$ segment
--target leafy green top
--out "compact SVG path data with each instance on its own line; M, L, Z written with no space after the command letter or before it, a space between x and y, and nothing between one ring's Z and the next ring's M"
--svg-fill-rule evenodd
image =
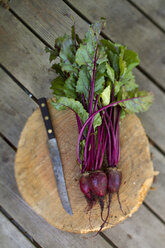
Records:
M71 36L66 34L62 37L57 38L55 41L55 49L53 50L46 48L46 51L50 53L50 62L53 62L52 69L59 75L51 82L51 88L56 99L53 103L54 107L59 110L69 107L78 114L83 124L85 123L89 116L89 103L91 95L91 83L93 79L94 62L96 62L95 67L94 93L93 100L93 109L94 107L94 103L98 98L98 104L95 110L97 110L99 106L106 106L112 101L138 97L135 99L119 103L122 108L121 114L121 118L125 116L125 113L137 113L141 111L146 111L152 103L153 95L145 91L139 91L132 72L132 69L138 65L140 61L138 55L134 51L127 49L127 47L110 41L105 39L99 39L99 36L105 24L105 22L102 18L101 21L90 25L89 29L82 40L79 37L75 32L75 28L73 25ZM96 114L94 121L94 129L101 124L101 119L100 114ZM57 57L59 62L56 61Z

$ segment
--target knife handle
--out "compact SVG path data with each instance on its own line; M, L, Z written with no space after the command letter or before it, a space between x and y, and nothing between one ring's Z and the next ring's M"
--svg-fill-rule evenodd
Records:
M39 106L42 114L42 118L43 118L47 133L49 139L55 138L55 137L52 124L51 121L49 112L47 104L46 98L41 98L39 99L38 100Z

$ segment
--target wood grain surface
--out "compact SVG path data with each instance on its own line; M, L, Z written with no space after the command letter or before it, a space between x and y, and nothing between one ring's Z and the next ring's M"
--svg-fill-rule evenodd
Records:
M3 207L12 217L16 221L21 225L26 232L43 248L51 248L55 247L60 248L68 247L79 248L90 248L93 246L97 248L103 247L106 248L111 248L112 246L103 238L99 235L93 237L89 234L80 235L61 231L46 222L42 217L35 213L29 205L23 200L18 191L14 174L14 163L15 153L9 145L5 141L0 138L0 202ZM3 241L5 243L5 236ZM16 248L16 246L12 248ZM152 214L151 217L152 220Z
M11 147L4 142L1 138L0 141L0 202L6 210L41 246L46 248L55 246L59 248L64 247L85 248L93 246L97 248L103 247L107 248L112 246L99 235L94 238L92 234L80 235L61 231L48 224L45 220L34 212L22 199L17 191L17 188L15 180L13 167L15 154ZM164 234L165 230L165 226L147 209L142 205L138 211L131 218L127 218L126 220L115 227L103 232L106 236L119 247L125 248L126 245L129 248L136 247L140 248L143 246L149 248L158 246L164 248L165 238ZM163 185L164 181L164 176L162 182L159 174L158 179L160 186L156 192L152 191L153 196L161 194L160 189L163 195L164 189ZM153 164L158 168L160 165L160 173L165 159L160 162L161 154L157 153L155 153L155 157L159 156L159 159L155 159L154 162L158 162L160 164ZM164 210L163 204L159 199L159 203L163 213ZM139 237L137 230L141 230L141 234ZM143 221L146 217L148 221ZM152 204L155 204L154 199ZM145 235L147 229L147 236ZM153 246L150 246L151 242ZM149 194L146 199L148 198Z
M3 206L26 231L43 247L63 247L68 247L69 244L76 248L83 247L90 247L93 245L98 248L111 246L100 236L92 238L87 235L80 235L63 232L50 225L42 218L36 214L34 212L22 199L17 191L17 187L14 176L13 163L14 165L14 152L5 142L0 140L0 201ZM149 239L155 246L159 244L159 247L164 247L162 236L165 230L163 225L158 221L155 216L142 206L141 206L140 210L130 218L113 228L107 231L106 232L106 236L122 248L123 242L130 247L134 246L140 247L143 243L146 247ZM1 128L3 127L6 137L12 137L12 140L17 142L19 138L19 133L15 131L19 128L21 130L24 125L24 118L27 119L33 108L35 108L36 104L32 105L33 101L28 97L18 87L5 73L1 71L1 85L4 84L1 88L1 92L4 92L1 98L1 103L5 103L5 107L1 108ZM156 181L155 186L158 190L149 192L145 200L146 203L160 216L164 218L164 173L163 166L165 162L163 155L152 146L152 152L154 156L154 160L153 161L155 169L161 171ZM135 235L136 231L136 226L144 234L148 229L148 237L144 236L143 239L139 239L139 235ZM20 114L20 118L14 121L12 111L5 111L12 108L15 112ZM148 221L142 222L147 215ZM117 233L120 233L121 240L118 236ZM25 105L21 105L23 101ZM155 104L157 107L157 100ZM19 94L16 94L17 90ZM132 238L127 238L131 236Z
M10 71L12 71L12 74L31 92L37 97L42 97L43 95L50 96L50 90L48 86L50 82L53 78L55 74L48 70L50 64L48 59L48 55L45 51L45 45L39 41L31 32L8 11L0 8L0 35L1 39L0 48L0 62Z
M146 1L140 0L132 0L133 4L134 3L143 11L153 20L161 27L165 30L165 1L163 0L144 0Z
M0 11L0 20L2 20L2 24L0 26L0 33L4 34L2 40L0 48L1 56L3 59L3 63L20 81L26 87L37 97L42 97L43 95L50 98L51 94L49 89L50 81L56 77L56 73L49 71L50 65L48 58L48 54L46 54L44 50L45 46L28 30L10 13L5 13ZM23 18L27 17L26 21L44 39L51 45L54 45L54 40L59 35L63 35L65 32L70 33L72 23L68 16L69 15L73 15L76 22L76 29L79 34L82 35L88 27L87 23L79 17L66 5L62 2L58 5L58 1L53 4L51 10L43 0L41 5L31 4L26 1L17 5L13 2L16 6L17 13ZM154 93L155 100L149 111L140 115L143 124L148 136L158 144L164 152L165 150L165 134L164 130L165 120L164 110L165 100L164 93L158 88L145 76L138 69L134 70L137 82L140 86L140 88ZM14 48L11 52L8 48L10 43ZM8 20L8 26L5 25L5 20ZM39 19L35 19L37 15ZM12 37L20 37L16 39ZM15 60L20 62L14 62Z
M155 178L155 183L153 184L153 188L149 193L147 196L145 203L156 213L159 215L164 222L165 224L165 214L164 207L161 207L165 205L165 195L164 191L165 187L165 179L164 181L165 175L165 156L158 151L154 146L150 146L150 150L153 158L152 159L154 166L154 168L155 170L160 172L158 176L156 177Z
M107 20L107 24L104 33L115 42L121 43L138 52L141 60L141 67L165 89L164 62L164 58L165 46L164 48L165 39L164 34L158 29L134 7L126 1L118 0L119 1L113 0L91 0L84 3L79 0L70 0L66 2L71 3L74 7L76 9L91 22L97 21L101 17L105 17ZM33 28L42 38L53 46L54 44L54 38L64 33L64 29L69 34L72 23L71 15L74 17L76 25L76 30L79 31L80 37L84 32L84 28L88 26L86 22L82 19L70 8L63 1L57 0L56 1L50 0L44 0L38 4L33 0L26 0L21 2L17 0L11 2L11 8ZM35 17L39 15L39 19Z
M88 1L84 4L81 0L70 0L68 1L92 22L96 21L100 19L100 17L105 17L107 20L107 24L104 33L111 39L115 42L124 44L130 49L135 50L139 55L141 61L140 66L147 72L165 89L165 76L164 72L165 68L165 47L164 45L165 41L165 37L163 33L141 13L135 8L127 1L119 0L101 0L103 1L96 0L92 0Z
M98 231L102 222L100 218L100 209L98 204L92 209L91 213L86 213L87 204L79 188L79 183L80 172L78 164L76 160L76 146L78 135L76 120L74 115L70 110L62 111L57 111L49 103L49 108L62 159L66 184L73 212L73 216L69 216L64 210L59 199L51 163L47 146L47 136L39 108L36 110L28 120L21 135L16 156L15 165L15 175L19 190L26 202L39 214L46 219L49 223L62 230L77 233L87 233L91 231ZM153 169L149 149L148 141L143 128L138 118L134 115L130 115L122 122L121 131L121 158L119 166L122 168L123 179L120 191L120 198L126 215L123 215L119 208L116 196L113 197L111 206L112 216L109 223L104 229L114 226L133 214L138 209L151 185L153 178ZM91 224L88 217L91 216ZM104 210L104 215L107 213Z
M23 248L21 247L28 248L35 248L35 247L30 241L26 239L18 229L12 224L11 223L0 211L0 247L3 248Z
M10 139L13 145L17 146L18 140L22 129L26 122L28 115L29 117L37 106L35 102L31 100L25 92L21 90L19 86L17 86L7 74L0 68L0 91L2 95L2 97L0 97L0 132L1 132Z
M141 87L154 93L155 97L154 103L148 112L140 115L142 122L147 133L157 146L151 146L153 157L154 168L160 171L154 185L156 191L150 191L145 200L146 205L142 205L137 213L120 224L113 228L107 230L94 238L92 234L81 235L61 231L48 224L45 220L34 212L19 195L15 181L13 168L15 151L0 137L0 203L11 216L44 248L59 247L72 247L76 248L93 247L114 247L127 248L138 247L153 248L158 247L164 248L165 240L165 227L162 221L165 221L164 208L165 201L164 194L164 170L165 158L161 149L165 152L165 132L163 132L165 120L164 109L165 105L163 92L148 78L141 72L135 69L136 78ZM30 0L20 1L10 1L11 8L25 23L21 23L21 20L16 18L13 12L0 8L0 62L25 86L37 97L46 96L51 96L48 85L51 80L55 77L55 74L47 70L49 67L48 55L44 52L45 45L37 38L39 38L53 46L56 37L65 33L70 33L70 28L72 24L70 15L74 16L76 23L76 30L81 36L87 29L88 25L86 21L75 13L70 7L62 1L45 0L38 2ZM145 70L160 83L164 85L162 65L164 64L164 55L162 47L163 38L163 33L142 14L127 1L113 1L117 7L108 10L104 1L98 4L92 0L93 16L85 13L83 8L91 3L84 3L83 7L76 1L74 8L81 7L80 11L91 21L97 20L98 13L108 13L108 18L113 16L108 24L110 33L106 29L106 34L117 41L127 44L129 40L132 48L137 51L137 44L140 36L140 47L138 47L142 52L141 60L144 60L142 67ZM16 146L18 141L20 132L23 127L26 120L36 105L4 72L0 71L0 90L1 94L0 103L0 131L8 140ZM155 21L164 28L164 1L160 0L156 1L133 1ZM12 238L9 233L8 235L3 234L3 239L2 248ZM129 29L118 30L118 24L128 25ZM30 30L23 24L26 24L33 29L35 33ZM147 68L146 64L152 61L152 65ZM155 70L152 69L153 59ZM125 18L128 12L130 12L128 16L130 18ZM10 244L16 246L14 242Z
M105 230L104 234L108 236L116 245L117 247L122 248L144 248L142 247L148 248L152 248L159 247L164 248L165 240L165 228L164 224L160 222L157 218L142 205L138 211L138 212L133 215L130 219L125 221L119 225L118 225L114 228L106 230Z

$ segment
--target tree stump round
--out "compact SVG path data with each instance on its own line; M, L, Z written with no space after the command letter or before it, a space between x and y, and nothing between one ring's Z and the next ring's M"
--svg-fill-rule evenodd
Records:
M59 198L52 166L47 146L47 135L39 108L30 116L21 134L16 155L15 164L15 175L18 187L21 194L24 199L36 213L40 215L50 224L64 231L79 233L85 233L98 231L102 222L100 215L100 208L98 202L89 213L87 210L87 203L79 187L80 169L77 161L76 150L78 135L78 130L75 116L73 112L69 110L61 111L56 111L48 101L49 109L55 133L58 143L60 151L63 167L67 190L73 213L73 217L66 213L62 206ZM139 207L142 203L152 183L154 173L152 163L150 156L149 145L145 132L139 119L134 115L128 115L122 122L120 129L120 135L121 155L119 167L122 171L122 182L119 193L121 202L125 215L121 211L117 200L117 196L113 194L111 205L111 211L108 223L104 226L103 230L113 227L133 214ZM106 216L107 210L107 205L105 202L104 216Z

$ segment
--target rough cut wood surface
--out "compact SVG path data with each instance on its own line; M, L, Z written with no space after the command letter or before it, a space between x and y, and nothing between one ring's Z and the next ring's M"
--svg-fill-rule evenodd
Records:
M92 209L91 213L86 213L87 204L83 196L80 191L78 182L79 176L79 167L76 160L76 144L78 135L75 117L73 113L69 110L63 111L57 111L49 104L50 111L56 136L58 141L61 154L67 188L71 205L74 215L70 217L63 209L58 194L47 147L47 136L39 109L36 110L28 120L21 135L15 162L15 174L18 187L23 197L32 208L34 210L48 221L52 225L62 230L79 233L86 233L92 231L97 231L102 223L100 219L100 210L98 204ZM120 196L123 208L127 214L123 215L119 208L116 196L112 197L111 216L110 223L104 229L112 227L134 213L139 207L152 183L153 177L153 169L149 151L148 141L143 128L138 118L134 115L129 115L123 122L121 128L121 158L119 166L122 168L123 178L120 192ZM89 217L92 219L90 224Z

